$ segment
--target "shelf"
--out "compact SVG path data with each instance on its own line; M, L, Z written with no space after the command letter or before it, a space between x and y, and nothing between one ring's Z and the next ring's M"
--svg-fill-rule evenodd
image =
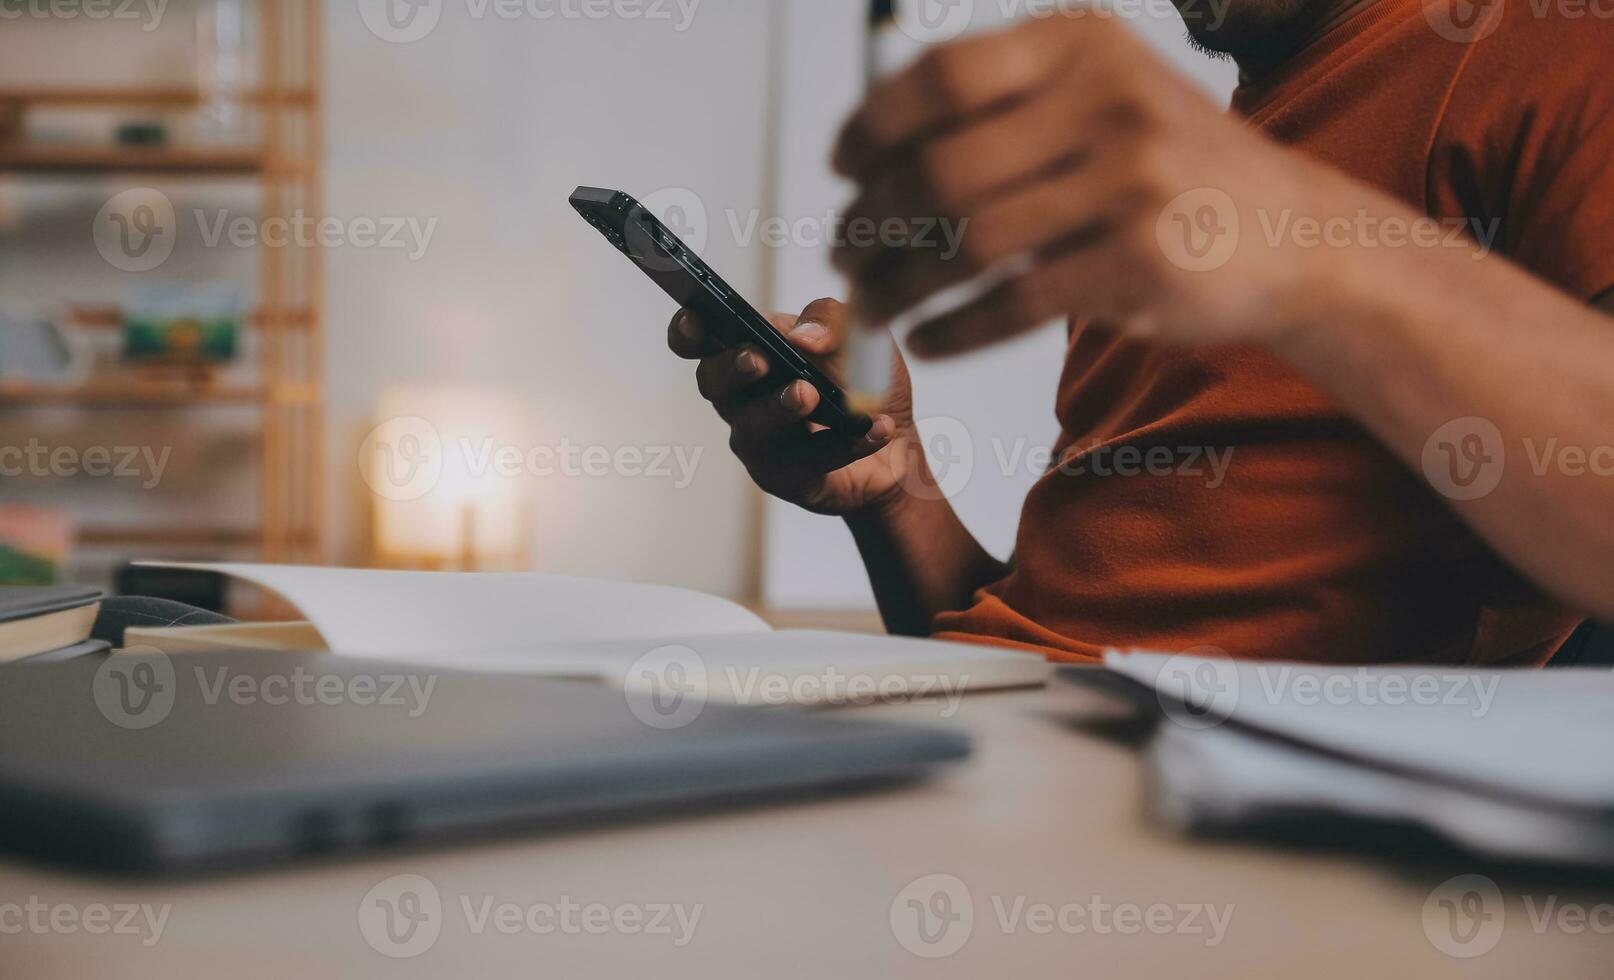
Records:
M230 177L252 177L272 172L285 173L284 168L270 166L262 149L154 147L150 148L67 144L62 145L13 143L0 144L0 173L47 175L143 174Z
M198 90L175 87L131 88L112 89L51 87L47 88L0 88L0 105L11 104L26 107L78 108L139 107L197 108L204 104L204 97ZM255 105L275 104L284 107L312 108L315 104L315 93L305 89L289 89L276 92L251 91L240 94L239 101Z
M319 392L315 385L306 383L285 383L268 387L260 385L222 384L193 385L184 383L134 380L99 382L77 386L57 386L15 381L0 381L0 407L37 406L76 406L92 408L131 407L183 407L195 405L250 405L271 404L283 407L298 407L318 404Z
M84 547L104 548L123 547L148 548L153 550L255 548L263 545L263 531L256 527L221 526L205 527L156 527L148 525L126 526L106 525L82 528L77 534L77 543ZM290 538L295 545L302 545L312 541L315 536L308 528L292 531Z
M0 382L0 405L70 405L92 407L182 406L196 404L256 404L266 400L266 388L254 385L219 385L197 386L175 383L132 381L97 383L79 386L56 386L14 381Z
M77 535L78 544L87 547L118 547L122 546L160 549L183 548L233 548L256 547L262 543L262 532L256 528L211 528L133 527L102 526L82 528Z
M68 305L65 318L67 324L84 329L117 330L123 327L123 310L116 305ZM277 316L283 328L308 329L314 325L313 310L306 309L288 309L277 311ZM260 328L269 312L260 308L249 312L246 319L248 325Z

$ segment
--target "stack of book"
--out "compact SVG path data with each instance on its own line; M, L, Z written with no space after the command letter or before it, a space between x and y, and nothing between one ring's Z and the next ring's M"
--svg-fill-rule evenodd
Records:
M44 587L0 587L0 664L60 660L105 651L111 646L107 642L90 639L103 594L98 589L76 586L48 586Z
M1605 669L1511 670L1409 666L1335 666L1112 652L1103 668L1069 668L1064 675L1082 684L1124 694L1162 718L1147 751L1155 811L1173 825L1198 834L1280 831L1339 842L1381 840L1416 827L1488 861L1614 868L1614 711L1614 673Z

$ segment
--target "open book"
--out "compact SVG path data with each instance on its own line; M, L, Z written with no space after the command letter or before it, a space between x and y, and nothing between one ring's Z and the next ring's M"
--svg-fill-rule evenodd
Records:
M590 678L654 693L666 685L681 685L713 700L755 704L858 703L906 698L955 700L963 691L1043 685L1051 669L1040 656L980 646L825 631L775 631L751 611L727 600L683 589L540 574L426 573L261 565L149 563L225 574L275 592L301 611L308 623L128 630L125 648L154 647L167 653L228 646L315 649L400 663L506 674Z

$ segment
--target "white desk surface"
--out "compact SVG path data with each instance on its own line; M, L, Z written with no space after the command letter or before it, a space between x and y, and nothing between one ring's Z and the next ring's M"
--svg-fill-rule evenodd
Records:
M1119 710L1090 693L1058 683L1046 691L975 695L955 718L979 737L975 759L929 783L893 791L316 864L203 880L153 885L95 880L12 862L0 863L0 976L9 980L251 978L653 977L657 978L990 977L1385 977L1607 978L1614 975L1614 888L1496 879L1505 907L1505 930L1484 955L1459 960L1439 951L1429 936L1450 928L1437 905L1426 924L1425 901L1442 881L1470 869L1449 865L1411 871L1371 860L1241 844L1194 843L1153 828L1143 819L1143 788L1133 748L1070 726L1113 718ZM486 904L557 909L563 900L655 914L659 902L701 909L691 940L679 949L670 935L473 931L474 913ZM358 926L359 906L377 883L404 874L425 876L441 896L440 934L425 953L392 959L373 949ZM975 910L962 948L947 957L920 959L899 942L891 921L894 900L912 881L930 874L955 875L967 888ZM28 903L82 911L94 904L170 906L160 942L143 946L151 934L90 936L75 928L17 928L17 907ZM1066 930L1002 924L1019 900L1065 911ZM1111 909L1163 907L1158 933L1093 912L1095 898ZM856 711L934 721L937 707L909 705ZM1206 906L1230 913L1222 943L1208 946ZM1589 924L1564 909L1594 913Z

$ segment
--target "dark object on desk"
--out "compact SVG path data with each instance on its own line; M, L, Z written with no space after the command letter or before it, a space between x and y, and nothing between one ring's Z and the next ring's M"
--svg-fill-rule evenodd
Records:
M223 613L227 607L227 577L215 572L190 569L127 564L119 568L115 577L115 590L118 595L145 597L168 600L215 613Z
M1576 631L1547 665L1551 668L1580 667L1605 667L1614 669L1614 629L1597 623L1589 622Z
M106 642L115 647L123 647L125 631L131 627L158 627L220 625L234 623L233 619L211 611L165 599L134 596L120 596L103 600L100 613L95 622L92 637Z
M0 846L16 853L100 868L143 873L192 871L412 842L429 842L614 815L657 816L693 807L912 779L969 753L965 733L817 715L788 709L693 704L673 689L670 700L626 696L617 687L586 682L465 674L331 655L237 651L172 657L128 655L0 669Z

